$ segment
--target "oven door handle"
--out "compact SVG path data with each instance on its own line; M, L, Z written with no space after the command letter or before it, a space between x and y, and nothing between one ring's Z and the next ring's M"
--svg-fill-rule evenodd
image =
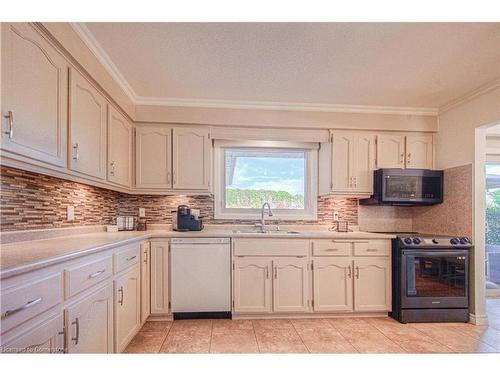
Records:
M435 257L444 256L451 257L455 256L459 257L464 256L468 256L470 251L466 250L461 250L439 251L429 251L413 250L411 251L403 251L403 255L408 256L424 256Z

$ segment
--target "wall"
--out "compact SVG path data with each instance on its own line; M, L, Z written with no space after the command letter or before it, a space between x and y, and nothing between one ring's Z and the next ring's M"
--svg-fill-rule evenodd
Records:
M2 166L0 170L1 176L0 209L0 225L3 232L20 230L45 229L87 225L103 225L111 223L113 218L119 215L137 215L139 206L146 208L146 216L149 223L162 224L171 224L171 211L181 204L186 204L201 209L201 214L207 223L219 224L226 223L249 223L254 224L255 220L244 221L238 220L213 220L213 197L205 196L166 196L130 195L39 174ZM358 204L357 199L344 199L329 197L320 197L318 201L318 220L305 222L295 221L286 223L332 224L332 211L338 211L341 220L346 220L352 225L356 225L358 221ZM66 221L66 208L69 204L75 206L75 220L71 222Z

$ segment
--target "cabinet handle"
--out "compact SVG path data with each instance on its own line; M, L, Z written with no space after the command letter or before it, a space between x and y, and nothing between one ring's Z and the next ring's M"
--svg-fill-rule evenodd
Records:
M174 170L173 175L173 183L175 186L176 182L176 173Z
M277 271L277 267L275 267L274 270L274 278L277 279L278 277Z
M400 154L400 164L404 164L404 156L405 156L404 152Z
M408 153L407 156L407 164L410 164L411 160L411 153Z
M355 176L354 179L354 186L357 187L357 176Z
M267 265L266 270L266 279L269 279L269 268Z
M8 114L3 116L7 119L8 119L8 130L4 132L4 133L8 135L9 139L12 139L13 137L13 127L14 123L13 116L13 112L9 110L7 113Z
M329 249L324 249L324 251L339 251L339 249L327 248Z
M34 300L29 301L25 304L17 308L10 310L5 311L1 316L1 319L3 319L7 317L16 313L34 306L38 304L42 301L42 297L41 297Z
M148 262L148 256L147 251L144 251L145 259L144 258L144 263L147 264Z
M118 289L118 293L120 293L120 297L118 301L118 303L122 306L123 306L124 298L123 287L121 287Z
M167 173L167 184L170 184L171 180L171 173L169 170Z
M127 262L132 260L136 258L137 257L135 254L134 256L127 258L126 259Z
M359 279L359 266L356 266L356 278Z
M100 270L91 274L89 274L88 278L91 279L96 277L105 272L105 269L101 269L103 270Z
M110 163L111 170L110 168L110 175L113 176L115 175L115 163L116 162L112 161Z
M80 144L76 143L72 146L74 151L73 160L75 161L79 161L79 145Z
M79 342L80 326L79 322L79 318L75 318L75 321L71 323L76 326L76 337L74 337L73 336L72 341L76 342L75 343L76 346Z
M351 278L352 276L351 264L350 266L349 264L348 269L348 278Z
M372 248L368 248L366 249L365 250L365 251L370 252L376 252L380 250Z

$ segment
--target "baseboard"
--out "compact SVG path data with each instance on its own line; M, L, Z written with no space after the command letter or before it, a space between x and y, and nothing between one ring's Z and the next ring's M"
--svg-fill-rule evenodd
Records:
M489 325L488 315L484 315L476 316L476 315L471 313L470 315L469 313L469 323L476 325Z
M252 314L234 313L232 315L232 320L249 319L299 319L344 318L373 318L388 317L388 312L374 312L372 313L305 313L301 313L279 314L275 313L269 314L256 313Z

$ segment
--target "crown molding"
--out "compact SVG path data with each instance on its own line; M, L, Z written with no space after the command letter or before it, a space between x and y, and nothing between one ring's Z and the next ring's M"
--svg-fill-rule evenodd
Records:
M70 25L75 32L103 66L132 102L135 104L137 96L135 92L131 86L103 48L95 38L91 32L84 23L74 22L70 22Z
M438 115L441 115L446 112L460 105L470 101L474 99L491 91L500 87L500 78L498 78L485 84L449 102L443 106L438 109Z
M356 105L352 105L317 103L287 102L255 101L233 100L226 100L195 98L152 97L138 96L115 64L84 23L74 22L70 24L73 29L128 97L134 105L174 107L233 109L270 110L293 111L320 112L336 112L370 114L411 115L438 116L438 108L412 107L390 106Z

